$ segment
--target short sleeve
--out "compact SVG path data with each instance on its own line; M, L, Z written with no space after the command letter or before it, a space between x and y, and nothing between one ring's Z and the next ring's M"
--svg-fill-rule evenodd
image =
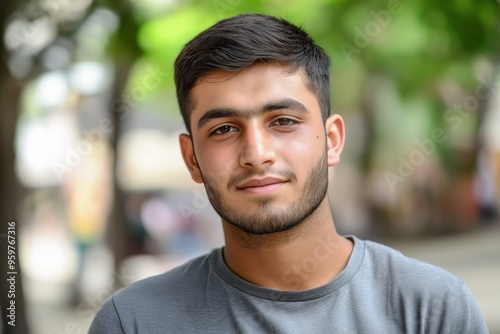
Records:
M475 300L472 294L465 284L462 287L461 301L456 304L455 315L455 333L473 334L484 333L489 333L485 321Z
M101 307L93 320L90 328L88 334L125 334L123 330L121 322L113 300L112 296L106 300Z
M483 317L476 302L467 286L462 281L462 286L457 289L455 293L451 295L445 300L434 300L432 316L429 320L429 333L436 333L453 334L457 333L466 334L488 334L489 332Z

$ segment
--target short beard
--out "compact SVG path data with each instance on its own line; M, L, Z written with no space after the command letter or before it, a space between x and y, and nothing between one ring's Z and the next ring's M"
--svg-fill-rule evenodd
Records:
M245 213L231 207L227 201L223 202L221 194L213 180L202 174L208 197L215 210L223 220L232 225L249 234L258 235L269 234L289 230L297 226L314 212L322 202L326 195L328 187L328 172L327 155L325 151L318 162L311 167L308 178L304 185L304 190L302 196L291 204L286 209L273 208L272 202L272 198L259 200L257 212L253 214ZM252 173L253 176L258 173Z

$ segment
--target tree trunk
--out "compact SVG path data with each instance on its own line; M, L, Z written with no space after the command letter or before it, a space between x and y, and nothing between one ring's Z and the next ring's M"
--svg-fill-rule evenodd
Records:
M113 203L111 215L111 219L108 230L109 231L111 247L113 253L115 266L114 285L116 289L122 287L123 282L117 278L120 270L121 264L127 255L127 241L128 237L127 228L124 212L126 199L123 190L118 186L117 179L117 163L119 159L118 144L122 131L123 123L129 119L130 115L133 111L129 101L124 98L123 91L128 79L131 68L142 52L138 46L136 38L139 27L136 21L132 7L129 3L117 0L102 0L99 4L104 4L110 8L119 16L122 23L117 31L114 39L111 43L111 56L115 64L115 81L112 96L112 102L109 110L114 126L114 130L111 140L111 144L114 155L113 168Z
M17 219L17 211L20 198L21 188L14 171L14 164L15 156L14 145L15 131L18 114L18 104L21 88L17 82L11 77L6 66L8 53L5 49L3 40L0 44L0 227L0 305L2 318L0 324L1 333L29 333L26 316L22 280L21 266L19 260L19 234L21 222ZM3 37L8 18L20 3L16 1L4 1L0 13L0 23ZM11 262L13 266L9 267L8 259L9 243L9 221L15 223L15 229L11 227L10 238L11 253L15 251L14 261L15 265ZM13 301L15 302L15 327L9 324L12 318L7 316L12 312L7 310ZM15 296L9 292L13 286L6 280L14 275ZM13 271L17 274L6 274Z
M19 234L22 222L17 219L21 188L14 172L14 162L15 158L14 143L16 123L18 114L18 102L21 89L17 82L11 78L5 67L1 65L0 74L0 109L0 195L0 298L3 329L2 333L28 333L28 328L24 305L24 297L22 283L21 266L19 260ZM11 268L8 262L8 257L15 254L15 258ZM10 314L15 314L15 327L9 324L13 317L6 317ZM6 311L11 305L15 306L15 311ZM12 278L11 284L6 280Z
M131 108L123 98L123 90L127 80L133 62L118 62L115 66L115 83L113 89L113 102L110 107L111 118L114 125L114 129L111 140L111 146L114 154L113 167L113 178L112 182L113 192L113 203L110 222L108 229L108 234L110 237L110 243L115 265L115 276L114 288L117 289L121 288L123 283L117 279L121 264L127 254L126 246L128 237L127 232L127 227L124 213L126 196L118 185L117 174L117 165L119 157L118 145L121 134L124 121L131 112Z

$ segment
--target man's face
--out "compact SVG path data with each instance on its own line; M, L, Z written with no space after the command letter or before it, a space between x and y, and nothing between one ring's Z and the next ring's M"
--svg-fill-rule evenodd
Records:
M191 94L194 104L190 119L192 136L181 135L180 141L184 159L195 181L204 183L211 204L224 221L252 234L266 234L290 229L309 216L325 198L328 182L328 165L336 165L343 143L343 121L337 114L328 119L326 133L316 95L307 88L307 79L302 71L288 72L278 65L268 64L254 66L238 73L218 72L206 76L192 90Z

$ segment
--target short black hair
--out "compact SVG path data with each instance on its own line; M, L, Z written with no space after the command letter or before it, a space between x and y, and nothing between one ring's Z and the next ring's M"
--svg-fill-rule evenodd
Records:
M198 35L185 45L175 62L175 80L177 97L181 113L188 132L191 133L190 116L193 102L190 96L190 92L200 79L214 71L219 70L237 72L258 63L270 63L275 62L293 70L304 69L308 79L308 88L316 94L321 110L323 121L327 119L330 113L329 70L330 62L329 58L322 48L315 44L311 37L301 28L283 19L261 14L241 14L218 22Z

